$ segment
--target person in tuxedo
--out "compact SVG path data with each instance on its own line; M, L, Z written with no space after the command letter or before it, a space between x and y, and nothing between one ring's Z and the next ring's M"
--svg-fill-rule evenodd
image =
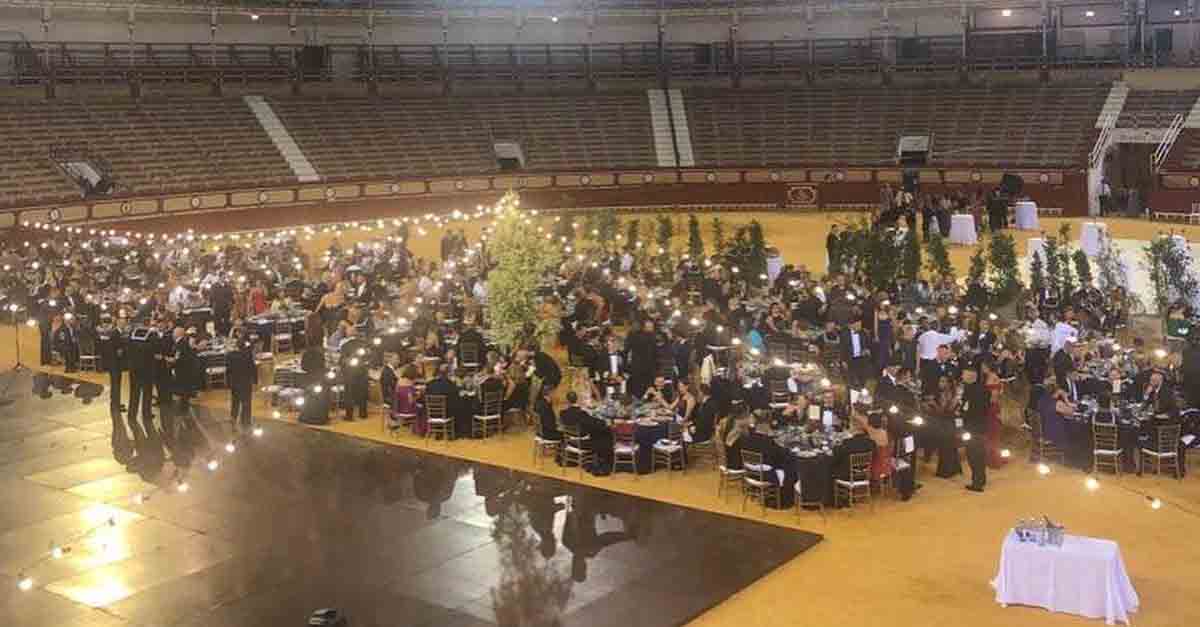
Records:
M126 355L129 338L128 318L124 311L119 311L115 324L109 320L103 320L97 331L98 354L109 376L110 406L110 415L115 418L120 416L122 412L122 385L123 373L126 368Z
M235 297L234 291L222 275L209 289L209 301L213 312L215 332L222 337L229 337L231 330L231 314Z
M1101 382L1097 391L1102 404L1107 406L1115 404L1121 401L1131 401L1136 395L1136 391L1132 381L1124 377L1122 371L1115 367L1110 369L1105 380Z
M602 472L612 468L613 458L613 435L611 430L605 422L595 417L579 406L579 400L577 394L573 391L568 391L566 395L567 407L563 409L559 417L559 421L563 427L570 429L589 438L585 442L585 447L591 451L597 461L597 465Z
M1076 342L1068 341L1064 349L1055 352L1051 360L1055 376L1056 384L1061 388L1065 388L1067 384L1067 380L1071 373L1075 371L1078 366L1082 353L1082 345Z
M380 374L380 384L381 398L385 406L389 411L394 407L393 400L398 379L398 373L396 369L399 361L398 355L394 353L388 353L384 355L384 359Z
M368 360L369 350L366 342L360 339L352 326L347 340L342 343L339 355L342 378L345 388L343 392L342 403L345 413L345 421L351 421L355 420L354 414L357 409L358 419L366 419L369 391Z
M900 410L907 410L915 407L915 401L912 397L912 393L903 385L901 377L911 376L909 372L898 364L893 362L884 367L873 394L876 405L886 409L894 405Z
M1145 407L1155 415L1164 415L1174 419L1178 417L1178 409L1173 392L1165 383L1165 376L1160 370L1154 370L1151 374L1148 382L1142 390L1138 400Z
M646 319L639 330L633 332L626 339L626 347L629 361L628 366L629 370L628 393L635 398L641 398L652 382L657 368L657 352L655 326L652 319Z
M963 392L959 412L965 433L969 438L966 444L968 464L971 470L972 480L966 489L976 492L983 492L987 482L986 469L986 437L988 422L988 410L991 403L990 394L980 379L978 370L973 366L962 371Z
M591 376L597 387L596 396L602 399L606 394L606 387L613 387L619 391L620 385L624 382L628 372L628 364L624 355L620 350L617 338L611 335L606 341L606 351L598 355L591 367Z
M872 341L869 334L863 330L863 322L860 317L852 320L849 327L842 337L841 343L843 359L847 365L847 376L849 384L856 389L864 387L871 371L870 348Z
M258 382L258 375L251 342L241 339L240 329L234 339L236 343L233 349L227 353L227 370L231 401L231 418L235 433L252 426L253 391Z
M921 381L921 392L923 396L933 396L939 392L939 381L944 377L957 380L958 374L957 368L951 357L951 351L949 345L939 345L936 350L935 359L924 362L920 375Z
M55 347L63 358L66 373L73 373L78 371L80 351L79 342L79 331L77 319L72 313L68 312L63 315L63 323L56 329L54 340Z
M562 377L562 372L560 367L555 360L536 345L531 345L528 350L532 356L535 375L541 380L542 388L547 391L552 391L560 384Z

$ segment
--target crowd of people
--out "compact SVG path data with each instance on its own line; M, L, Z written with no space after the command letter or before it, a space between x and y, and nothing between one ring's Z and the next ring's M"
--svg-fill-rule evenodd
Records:
M755 451L777 472L766 473L780 489L798 482L797 441L828 451L832 478L852 478L851 455L870 452L872 482L891 480L905 500L918 491L917 462L938 456L936 477L961 476L960 450L965 448L972 492L986 489L988 469L1008 462L1002 415L1015 389L1028 390L1027 406L1047 439L1064 439L1063 425L1084 397L1117 398L1149 407L1149 414L1195 435L1190 411L1200 405L1200 351L1190 342L1177 354L1156 354L1138 341L1127 347L1078 312L1069 294L1052 305L1034 297L1017 308L1025 320L1001 321L996 315L971 309L953 281L864 289L864 279L835 271L816 278L803 267L785 266L758 285L726 258L683 259L669 268L651 262L635 246L568 259L543 281L541 318L560 322L556 338L503 347L490 340L486 320L488 274L493 265L482 240L470 244L462 230L446 230L438 260L419 259L409 251L407 227L345 248L337 240L317 258L310 258L294 232L256 238L137 238L46 233L2 252L14 270L4 277L5 304L30 313L40 331L42 364L60 360L70 373L90 356L109 376L114 427L138 443L169 444L179 429L173 419L200 390L214 384L214 359L229 389L233 428L250 429L258 363L271 358L276 336L293 335L300 359L292 397L272 389L273 400L297 412L302 422L325 423L341 408L347 421L366 418L372 380L377 380L389 428L456 437L485 437L477 418L500 416L500 429L529 420L545 442L575 437L590 454L587 470L606 475L643 414L660 416L648 449L680 452L685 467L711 447L725 470L741 471L743 452ZM1107 366L1101 381L1091 374L1101 361ZM124 373L129 375L128 397L122 397Z

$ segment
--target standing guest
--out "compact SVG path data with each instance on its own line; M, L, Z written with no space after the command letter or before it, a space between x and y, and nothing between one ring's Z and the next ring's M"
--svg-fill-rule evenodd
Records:
M380 374L380 386L381 398L385 406L385 411L390 410L393 404L395 390L398 378L396 368L399 361L398 355L394 353L387 353L384 357L384 362Z
M917 346L918 368L924 383L924 375L935 360L942 359L943 355L940 350L943 346L949 345L959 340L958 334L942 333L932 326L917 336L916 342ZM926 388L926 393L930 392L933 388ZM936 383L936 379L932 382Z
M874 318L873 334L876 340L875 359L875 374L881 372L892 360L893 349L896 341L892 308L890 301L886 299L886 295L881 292L876 298L876 308Z
M871 364L870 359L870 348L871 340L870 335L863 331L863 322L861 318L857 318L851 321L849 329L843 334L842 345L842 351L843 359L847 365L847 376L851 387L859 389L865 386L867 380L870 376Z
M110 413L113 418L120 416L122 411L122 373L126 366L126 352L129 339L128 335L129 331L128 318L124 310L118 312L115 326L109 321L105 321L97 328L99 355L109 375L110 407Z
M236 342L232 350L227 353L227 370L231 399L231 418L235 433L251 427L253 423L252 413L253 391L258 382L258 374L250 341L241 339L239 332L234 341Z
M982 380L980 381L988 391L989 399L987 414L986 445L988 466L995 468L1003 467L1007 462L1001 454L1002 445L1000 439L1003 425L1001 419L1001 405L1003 401L1004 384L994 366L985 360L980 366Z
M1001 189L997 188L992 190L988 197L987 206L989 217L989 227L991 231L998 232L1007 228L1008 203Z
M214 319L214 327L218 336L228 337L231 331L231 316L234 300L234 293L232 288L222 275L209 289L209 297Z
M366 343L357 337L353 327L348 327L350 337L342 343L340 351L340 366L345 387L343 394L342 403L345 410L345 421L353 421L356 408L359 419L365 419L367 415L367 404L369 393L368 362L367 357L368 352Z
M1200 408L1200 339L1192 335L1182 352L1180 371L1181 381L1181 388L1184 393L1184 400L1189 408Z
M972 366L962 371L962 379L964 386L959 411L965 432L968 463L971 469L972 480L966 489L976 492L982 492L986 486L986 438L988 426L988 412L991 405L990 395L979 378L978 370Z
M954 379L948 376L944 376L938 379L937 392L927 402L926 407L934 423L925 431L922 446L925 450L925 458L928 462L935 447L938 452L938 459L936 475L941 478L951 478L962 473L958 451L957 420L956 412L958 403L958 390Z
M1074 325L1074 311L1072 307L1068 306L1064 310L1061 318L1055 325L1051 334L1051 342L1050 347L1052 356L1061 350L1070 342L1076 341L1079 335L1079 331Z
M534 402L533 409L539 420L539 437L549 440L562 440L563 436L558 425L558 421L549 398L548 394L544 392L537 397Z
M63 322L56 330L54 341L55 347L63 358L66 373L73 373L78 371L80 350L79 345L79 331L76 317L68 311L63 317Z
M1045 385L1045 391L1038 403L1038 411L1042 421L1042 437L1058 446L1061 450L1066 450L1066 431L1064 417L1075 414L1076 408L1068 399L1065 392L1056 385L1053 381L1048 379Z
M841 238L836 224L831 226L826 239L827 258L828 262L827 269L827 274L833 274L841 271L842 262L841 255Z
M652 319L645 319L640 329L630 334L626 339L626 348L628 353L630 377L628 383L627 390L630 395L636 398L642 397L653 380L657 365L657 350L654 323Z

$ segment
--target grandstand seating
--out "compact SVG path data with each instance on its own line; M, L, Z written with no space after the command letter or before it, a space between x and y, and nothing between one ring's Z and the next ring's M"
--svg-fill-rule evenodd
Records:
M13 102L0 105L0 135L7 139L0 147L0 161L5 169L0 178L0 204L47 202L79 197L79 189L60 173L49 157L51 147L62 145L82 146L108 162L119 193L150 194L284 184L295 180L287 164L243 101L211 98L190 98L161 102L145 102L139 105L128 102Z
M932 160L936 163L1038 166L1067 166L1081 164L1095 138L1094 123L1108 89L1104 87L949 87L941 88L821 88L785 91L689 91L686 96L692 143L698 166L817 164L871 165L893 163L898 136L906 134L932 135Z
M1130 90L1116 125L1121 128L1165 128L1169 126L1176 115L1182 115L1186 117L1200 96L1200 90Z
M492 141L519 141L526 157L526 169L536 171L653 167L655 163L649 114L645 92L560 96L528 96L381 100L353 99L306 100L274 100L270 103L318 172L332 180L364 178L496 173Z

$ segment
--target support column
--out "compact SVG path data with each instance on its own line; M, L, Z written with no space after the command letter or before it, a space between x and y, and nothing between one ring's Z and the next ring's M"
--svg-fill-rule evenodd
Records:
M969 35L971 28L971 24L972 14L964 1L960 6L961 34L961 43L959 72L959 82L964 85L969 83L970 50L969 47Z
M666 24L667 18L665 13L660 12L658 16L657 31L657 62L658 80L659 88L664 89L668 88L669 82L669 68L667 64L667 57L665 49L666 29Z
M43 70L46 74L46 78L44 83L46 99L53 100L56 96L56 71L55 66L51 64L50 49L50 33L53 17L51 8L48 4L42 7L41 28L42 28L43 60Z
M372 97L378 96L378 85L376 73L374 47L375 17L373 9L367 15L367 65L366 78L368 95Z
M740 14L735 10L731 12L731 23L729 27L729 57L731 81L733 87L737 88L741 86L742 71L740 55L740 49L738 33L739 32Z
M587 13L586 26L586 40L584 44L584 49L586 76L587 85L589 91L595 91L597 88L597 81L594 74L593 61L593 52L592 48L596 19L596 15L594 7Z

